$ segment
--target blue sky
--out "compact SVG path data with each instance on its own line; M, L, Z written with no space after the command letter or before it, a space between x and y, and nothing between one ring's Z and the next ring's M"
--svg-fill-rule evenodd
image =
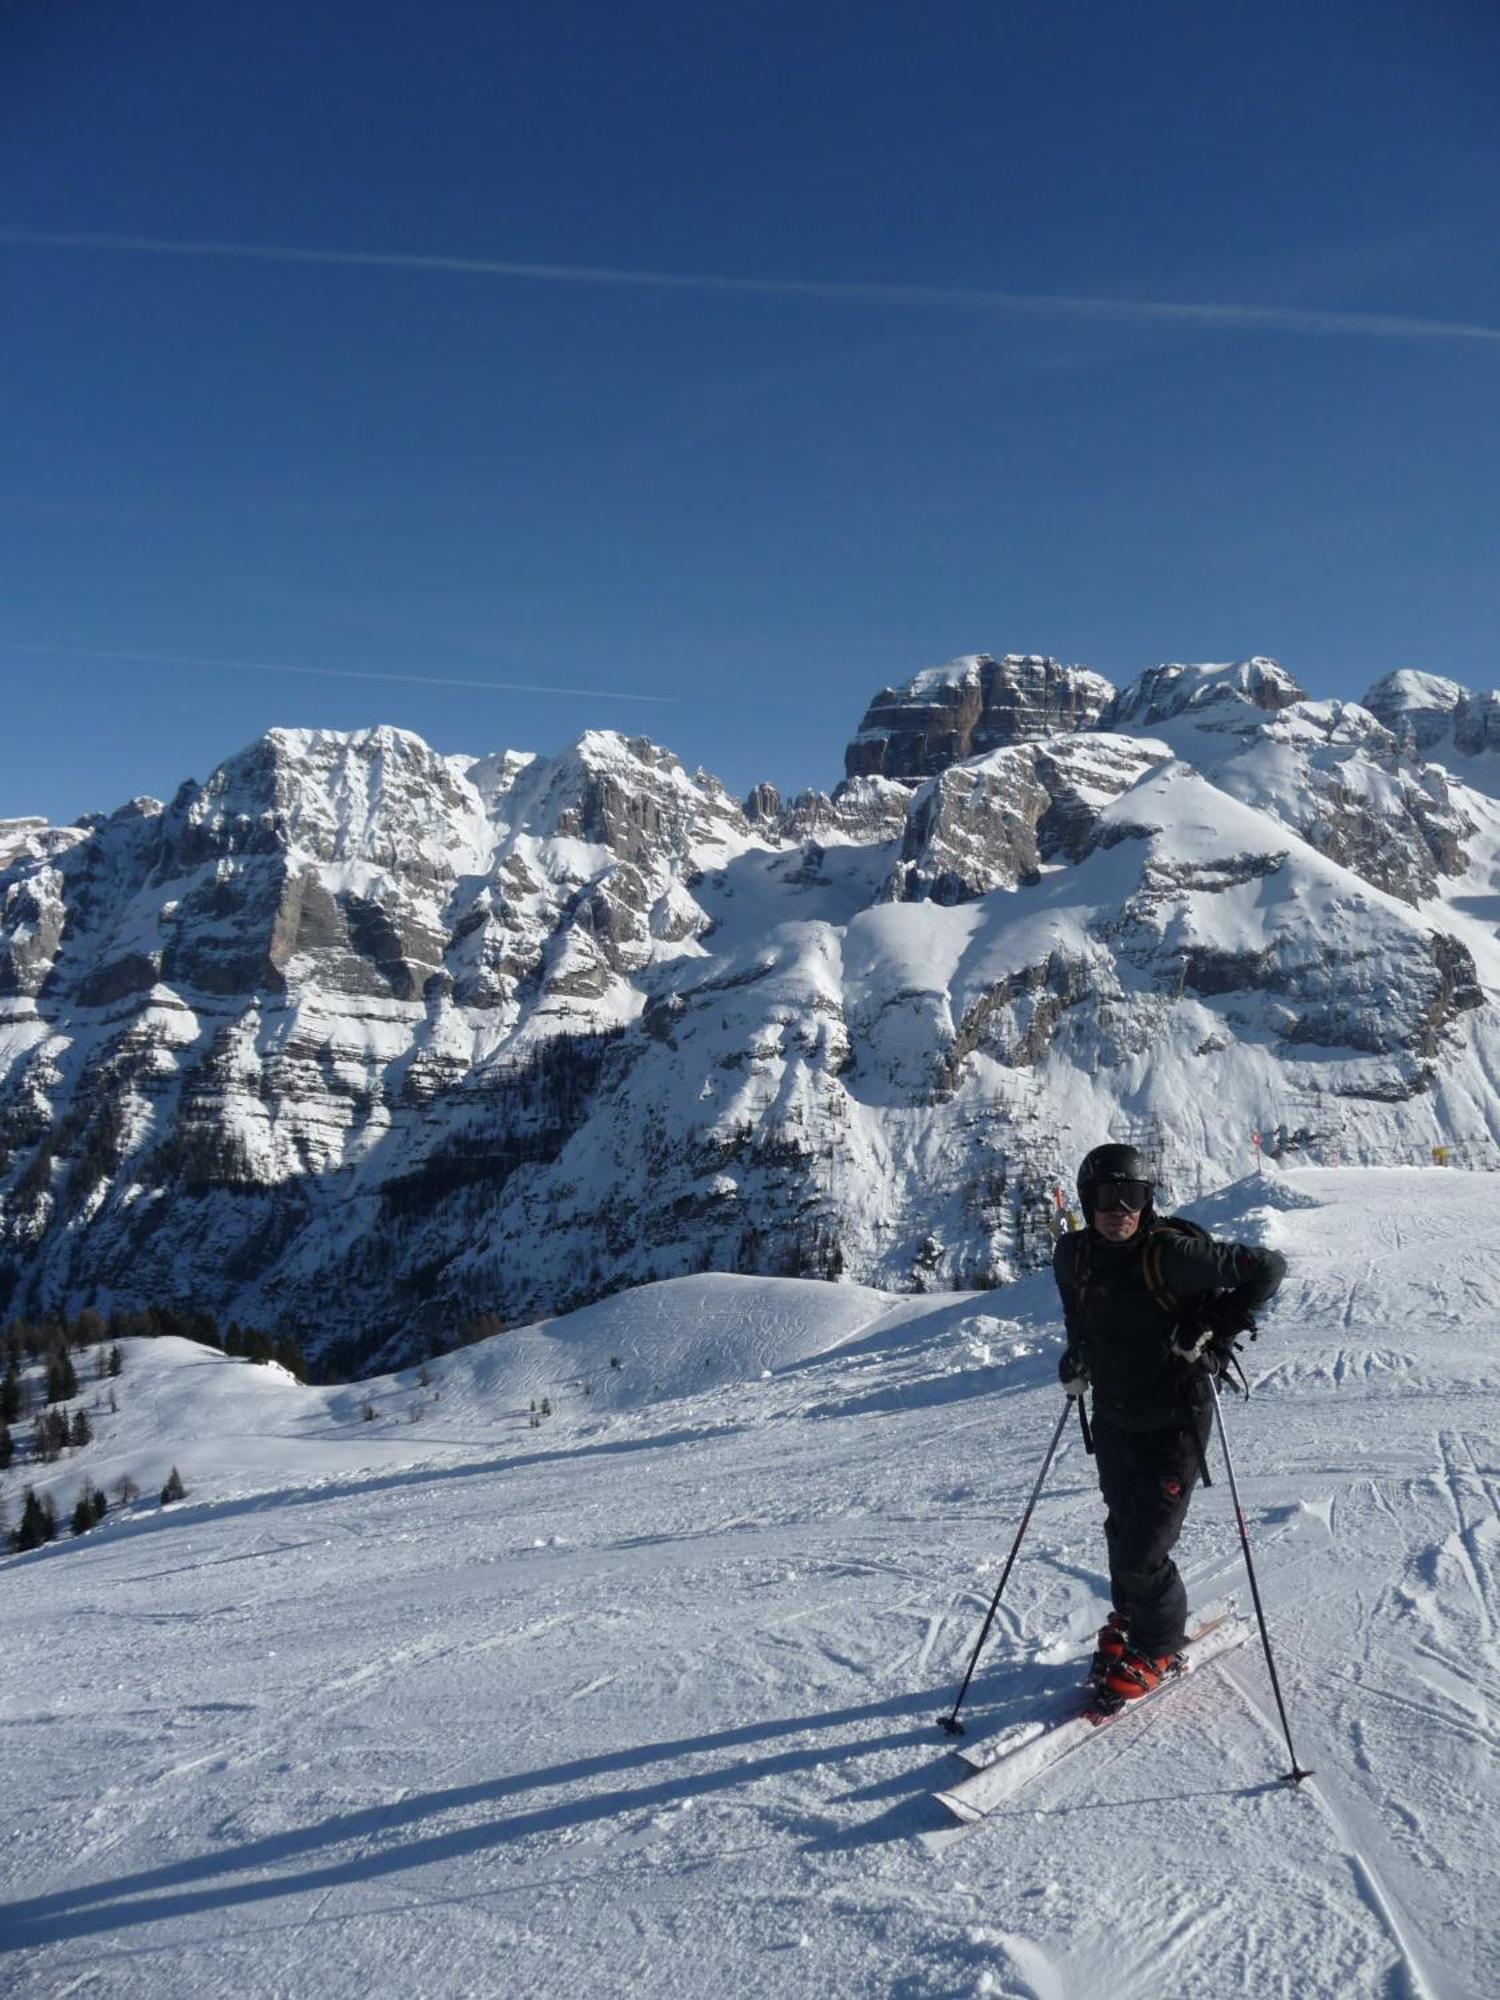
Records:
M17 0L0 26L0 809L65 819L206 772L267 726L405 725L446 750L553 749L590 725L648 733L732 784L832 785L866 700L882 685L963 650L1044 650L1124 680L1156 661L1275 654L1316 693L1352 697L1397 665L1495 684L1500 401L1500 14L1481 0L1159 5L558 4L265 0L252 7ZM146 242L332 253L292 258L142 248Z

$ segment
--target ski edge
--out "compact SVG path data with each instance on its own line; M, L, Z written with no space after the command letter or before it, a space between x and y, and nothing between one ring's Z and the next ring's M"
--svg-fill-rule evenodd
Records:
M989 1769L1052 1735L1080 1715L1079 1690L1061 1691L1049 1707L1030 1729L1023 1720L998 1735L954 1745L954 1752L974 1773ZM1203 1647L1224 1624L1241 1619L1237 1602L1232 1597L1205 1616L1188 1637L1183 1653L1187 1661L1184 1672L1190 1672L1194 1663L1204 1660ZM1007 1738L1021 1731L1027 1732L1013 1748L1006 1748Z
M1096 1734L1152 1703L1150 1696L1144 1703L1130 1704L1100 1724L1081 1713L991 1761L958 1784L933 1794L961 1824L975 1823ZM1254 1635L1252 1625L1236 1614L1228 1614L1192 1643L1182 1678L1229 1652Z

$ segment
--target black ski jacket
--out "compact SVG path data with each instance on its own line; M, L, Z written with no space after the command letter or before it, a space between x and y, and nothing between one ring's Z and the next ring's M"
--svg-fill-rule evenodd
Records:
M1172 1353L1172 1333L1179 1324L1192 1321L1210 1294L1225 1293L1248 1314L1258 1311L1277 1292L1287 1266L1279 1252L1144 1225L1128 1242L1116 1246L1088 1228L1060 1238L1054 1252L1053 1268L1062 1303L1069 1350L1081 1357L1093 1387L1096 1414L1123 1429L1140 1431L1191 1425L1210 1398L1202 1370ZM1160 1278L1173 1306L1160 1302L1148 1288L1143 1267L1144 1252L1153 1235L1161 1247Z

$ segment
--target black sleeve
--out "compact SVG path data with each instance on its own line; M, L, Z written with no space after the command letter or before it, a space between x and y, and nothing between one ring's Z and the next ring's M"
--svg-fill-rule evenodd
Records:
M1059 1237L1054 1249L1053 1272L1060 1296L1068 1345L1076 1345L1079 1337L1077 1299L1075 1276L1077 1232Z
M1287 1270L1286 1259L1276 1250L1219 1240L1174 1236L1166 1243L1161 1272L1168 1289L1179 1299L1189 1299L1216 1291L1229 1291L1248 1312L1259 1312L1277 1292Z

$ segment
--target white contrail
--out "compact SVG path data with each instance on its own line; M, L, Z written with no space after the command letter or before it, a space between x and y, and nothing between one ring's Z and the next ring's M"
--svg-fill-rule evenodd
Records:
M38 231L0 226L0 244L476 275L552 283L757 295L986 313L1054 315L1143 323L1186 324L1213 328L1425 340L1500 342L1500 329L1484 325L1374 313L1245 304L1115 299L891 283L849 282L668 272L606 266L549 264L474 257L298 248L292 246L164 239L132 235Z
M206 656L183 656L155 651L90 648L0 640L0 650L86 660L113 660L353 680L391 682L428 687L445 687L548 696L572 696L673 705L675 697L624 691L535 684L497 683L491 681L332 668Z

